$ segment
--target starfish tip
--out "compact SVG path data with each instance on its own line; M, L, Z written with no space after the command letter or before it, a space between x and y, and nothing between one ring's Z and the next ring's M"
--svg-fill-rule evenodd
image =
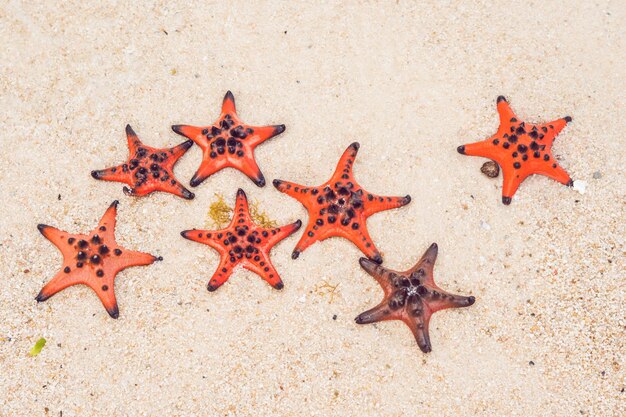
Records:
M183 191L182 189L182 194L183 198L190 200L194 199L195 198L195 194L192 192L189 191L185 189Z
M503 96L501 95L497 97L497 103L501 103L499 102L503 101L507 102L507 99Z
M358 151L360 147L360 146L359 142L354 142L349 146L351 147L356 151Z
M213 286L213 285L209 283L208 285L207 283L207 289L209 292L213 292L217 290L218 288L218 286Z
M302 221L298 219L294 224L294 226L295 230L293 231L295 231L299 229L301 227L302 223Z
M43 233L44 229L50 226L43 224L38 224L37 227L39 231Z
M286 129L286 126L283 124L279 125L276 125L273 134L276 135L283 133Z
M503 196L502 199L503 204L508 205L510 205L512 200L511 197L509 197Z
M272 182L272 183L277 189L282 183L282 181L278 179L274 179Z
M181 145L183 148L184 149L188 149L192 146L194 142L190 139L181 144Z
M234 101L234 97L233 93L229 90L225 93L224 100L230 100Z
M566 185L566 186L571 187L573 187L574 183L574 181L570 179Z
M296 259L299 257L300 252L296 250L295 249L292 253L291 257L295 260Z
M196 187L202 183L204 179L203 178L199 178L194 175L190 181L190 186L192 187Z
M178 134L183 135L182 130L182 125L172 125L171 128L174 132Z
M110 207L118 208L117 207L119 204L119 200L115 200L110 204Z
M473 296L469 296L467 299L468 306L470 306L474 304L475 302L475 297Z
M163 257L161 256L157 256L159 257L155 257L155 261L163 261Z
M411 201L411 197L410 195L406 195L403 200L403 204L406 205L410 203Z
M119 317L119 310L116 304L112 307L107 309L108 314L114 319L118 319Z
M253 180L255 184L256 185L260 187L264 187L266 185L266 181L262 174L260 174L259 177Z
M465 154L465 146L463 145L457 147L457 152L461 154Z
M274 287L275 289L280 290L284 288L284 286L283 282L279 282L274 285Z
M101 175L101 172L97 170L93 170L92 172L91 170L91 176L95 179L99 179Z
M36 297L35 299L38 303L46 300L50 297L45 296L41 291Z
M424 353L429 353L433 350L432 349L431 345L428 345L424 346L420 346L420 350Z
M237 195L238 197L242 197L246 198L246 194L244 190L240 188L237 191Z
M187 234L189 231L187 230L183 230L185 231L181 231L180 234L183 238L187 238Z
M568 123L572 121L572 117L568 116L567 116L565 118L564 116L564 120L567 122L565 123Z

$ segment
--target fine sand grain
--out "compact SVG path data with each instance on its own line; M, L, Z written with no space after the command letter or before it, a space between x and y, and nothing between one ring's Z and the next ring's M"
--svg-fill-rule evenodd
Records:
M3 0L0 6L0 105L0 210L0 416L578 416L622 416L626 414L625 131L626 7L624 1L458 2L371 2L306 6L280 2L200 2L192 7L183 2L24 2ZM348 241L336 238L314 245L294 261L289 256L301 232L276 245L271 256L286 285L278 292L252 273L240 270L214 294L205 287L219 260L215 250L180 238L180 230L209 226L208 207L220 192L231 205L239 186L280 224L308 218L302 205L271 187L272 178L319 185L329 178L342 151L354 140L361 143L354 174L363 187L377 194L413 196L410 206L374 215L367 225L389 268L408 269L433 241L441 248L434 277L444 290L477 297L472 307L436 313L431 324L432 354L421 354L408 328L398 321L358 326L353 317L381 301L381 287L358 266L359 251ZM286 132L260 146L255 154L269 185L261 189L236 170L223 170L197 187L192 202L161 193L140 199L124 196L121 184L95 181L89 173L126 159L124 127L128 122L148 145L162 147L183 142L170 128L171 123L210 124L218 115L222 97L229 88L235 94L241 119L254 125L286 123ZM164 262L124 270L115 281L121 318L111 320L92 291L82 285L69 288L40 305L33 299L62 263L59 252L37 232L36 224L47 223L71 232L88 232L115 198L120 200L117 235L122 246L164 256ZM541 122L569 115L574 119L558 137L553 154L574 179L587 183L585 194L537 175L523 183L510 206L500 204L501 177L492 180L479 172L484 159L458 155L456 146L488 137L497 130L496 96L505 94L522 120ZM187 183L200 163L200 150L193 146L176 167L176 175ZM37 357L27 355L40 336L48 342Z

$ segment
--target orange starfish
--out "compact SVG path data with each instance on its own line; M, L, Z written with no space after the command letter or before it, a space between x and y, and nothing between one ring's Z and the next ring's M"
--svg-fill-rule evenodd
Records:
M104 180L120 182L128 184L132 188L123 187L124 193L130 196L143 196L154 191L161 191L168 192L187 199L194 199L194 194L181 185L174 176L173 168L178 160L192 145L193 141L186 141L172 148L161 149L149 147L143 144L128 124L126 130L129 152L129 157L127 162L121 165L101 170L95 170L91 172L92 178Z
M239 265L259 275L276 289L282 289L284 285L279 275L270 260L269 253L273 246L293 233L301 227L301 220L285 226L274 228L265 228L257 226L251 217L245 192L240 188L237 193L233 217L228 227L217 231L205 230L188 230L181 232L182 236L187 239L208 245L219 252L221 259L218 268L207 285L208 291L215 291L229 279L235 267Z
M332 177L325 183L317 187L308 187L277 179L273 181L274 186L280 191L296 199L305 206L309 214L309 223L302 237L296 246L291 257L296 260L300 253L316 241L321 241L334 236L339 236L350 240L367 256L378 263L382 263L382 258L379 251L375 247L366 227L366 218L380 211L401 207L409 203L411 199L409 195L402 197L383 197L366 192L356 181L353 174L353 164L360 145L356 142L350 145L343 154Z
M522 182L529 176L533 174L539 174L547 176L567 186L573 185L571 178L564 169L560 167L558 163L551 153L551 149L554 139L572 118L568 116L554 121L542 124L521 123L511 109L505 97L499 96L497 100L497 108L500 119L500 125L496 134L486 140L470 144L459 146L457 149L459 153L472 156L479 156L491 159L497 162L501 167L503 174L502 202L506 205L510 204L513 196Z
M262 188L265 184L265 179L258 166L254 157L254 150L256 146L285 131L285 124L259 127L244 124L239 118L236 112L235 102L233 94L228 90L224 98L220 118L211 126L197 127L185 125L172 125L173 131L192 140L202 149L203 159L199 168L190 181L191 187L196 187L212 174L226 167L234 167L246 175L258 186Z
M385 268L365 258L360 258L360 264L365 271L375 278L384 290L384 299L379 305L359 315L355 320L357 324L365 324L388 320L401 320L411 329L420 349L426 354L432 350L429 334L429 322L432 314L442 309L466 307L475 303L475 297L471 296L467 297L448 293L442 290L434 283L433 270L438 251L437 243L433 243L414 267L404 272L399 272Z
M115 226L118 201L114 201L106 211L96 228L89 235L68 233L47 225L39 224L38 228L42 235L52 242L61 252L63 256L63 268L49 283L45 285L35 299L39 302L43 302L65 288L78 284L86 284L97 294L105 308L111 317L118 318L119 312L114 291L114 283L117 273L132 266L148 265L163 258L144 253L128 250L117 245L115 238Z

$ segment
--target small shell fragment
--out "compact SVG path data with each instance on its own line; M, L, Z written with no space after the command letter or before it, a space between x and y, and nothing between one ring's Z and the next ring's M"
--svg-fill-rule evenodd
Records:
M491 161L486 162L482 165L481 170L482 173L491 178L495 178L498 177L500 171L499 166L495 161L491 160Z

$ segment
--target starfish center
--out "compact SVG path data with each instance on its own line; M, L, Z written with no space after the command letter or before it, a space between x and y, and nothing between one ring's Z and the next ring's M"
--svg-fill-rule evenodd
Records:
M244 128L244 126L235 122L231 114L226 114L223 118L210 128L203 129L201 133L205 136L209 144L207 151L210 158L214 159L226 153L240 157L244 157L243 142L248 136L253 134L254 130L250 128Z
M346 227L351 225L352 229L357 229L360 227L355 218L359 212L363 209L362 190L356 188L354 182L346 182L338 181L333 186L329 185L320 190L316 189L312 190L312 194L317 196L317 202L321 207L319 211L320 218L317 219L317 225L322 226L325 221L330 224L335 224L338 220L341 225Z

